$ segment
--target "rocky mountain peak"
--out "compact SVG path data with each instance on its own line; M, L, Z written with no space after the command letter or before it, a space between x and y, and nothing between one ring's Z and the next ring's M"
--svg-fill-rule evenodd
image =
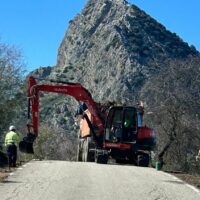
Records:
M105 4L106 3L107 5L108 1L110 3L117 4L122 5L120 4L126 5L129 3L125 0L88 0L86 7L89 3L90 6L93 2L93 4Z
M80 14L77 15L74 19L69 22L69 26L64 38L60 46L58 54L57 69L60 73L57 73L58 77L71 79L82 83L92 91L96 97L100 100L106 97L111 98L116 98L120 100L127 96L129 100L133 94L140 90L146 78L156 71L157 60L161 61L169 58L174 59L181 59L189 56L199 54L196 50L192 48L175 34L170 32L166 28L137 7L128 3L123 0L89 0ZM116 96L117 92L120 94Z

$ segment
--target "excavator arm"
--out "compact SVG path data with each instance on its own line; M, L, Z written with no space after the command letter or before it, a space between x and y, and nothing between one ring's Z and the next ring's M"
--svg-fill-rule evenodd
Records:
M28 133L26 137L20 142L19 146L21 151L24 152L29 153L33 153L33 143L35 139L38 135L39 117L39 102L40 92L44 92L62 94L68 95L74 97L78 102L82 101L81 102L85 103L87 107L94 119L96 125L99 130L100 133L103 133L104 128L103 126L103 122L99 115L99 113L97 105L92 98L92 97L88 90L84 88L81 84L77 83L73 83L65 82L65 85L55 84L37 84L36 80L34 77L30 76L28 80L28 114L29 122L27 125L28 129ZM32 114L32 119L30 123L30 120Z

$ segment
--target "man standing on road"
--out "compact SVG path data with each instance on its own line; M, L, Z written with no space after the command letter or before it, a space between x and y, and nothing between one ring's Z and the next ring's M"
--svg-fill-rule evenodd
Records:
M8 161L9 167L16 167L17 153L17 148L19 141L20 138L19 137L18 133L16 133L16 129L15 126L11 126L9 127L9 131L6 135L5 140L6 151L7 149Z

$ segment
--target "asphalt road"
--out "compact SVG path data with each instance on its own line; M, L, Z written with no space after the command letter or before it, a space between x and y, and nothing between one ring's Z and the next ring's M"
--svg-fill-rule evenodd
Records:
M121 165L104 165L92 163L64 162L66 161L33 161L18 169L12 174L2 183L0 183L0 199L3 200L200 200L200 191L188 185L176 178L160 171L156 171L155 169Z

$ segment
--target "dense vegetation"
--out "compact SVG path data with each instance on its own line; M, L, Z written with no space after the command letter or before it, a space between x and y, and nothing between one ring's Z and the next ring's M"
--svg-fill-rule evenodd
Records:
M147 123L149 123L156 129L158 142L157 149L157 156L162 159L167 169L190 171L200 171L200 165L194 160L200 146L200 134L199 136L200 128L200 75L200 56L192 58L189 58L185 60L174 60L158 64L162 67L161 71L148 79L141 92L141 97L148 103L146 112L151 114L147 116Z

